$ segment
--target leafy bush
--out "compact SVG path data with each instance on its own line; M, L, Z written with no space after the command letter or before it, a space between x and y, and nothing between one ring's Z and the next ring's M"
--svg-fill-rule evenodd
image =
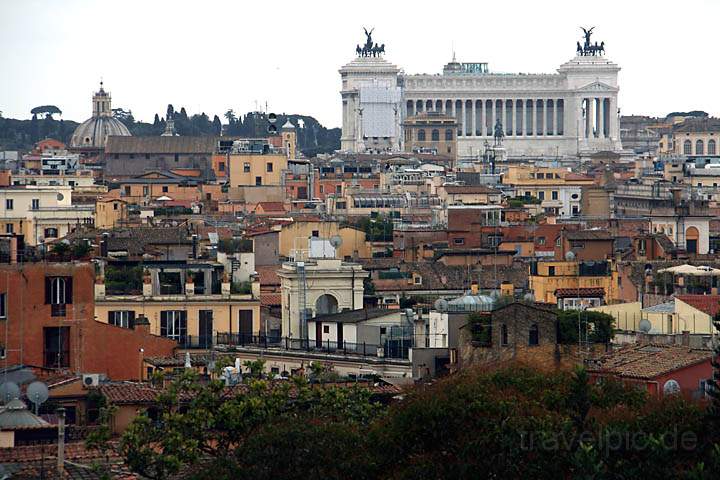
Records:
M566 310L558 312L558 319L560 327L560 343L567 344L573 344L578 342L578 316L583 323L587 322L589 332L588 339L594 343L609 343L614 336L614 320L612 316L601 312L588 311Z
M111 295L120 295L137 294L142 293L143 275L143 268L139 266L134 267L126 266L120 266L108 265L105 269L105 282L106 294Z
M720 432L714 427L717 415L679 397L653 398L643 391L614 382L593 384L585 370L545 372L520 365L496 369L466 370L430 385L408 389L401 400L387 408L371 400L371 391L363 387L313 386L300 377L277 383L252 378L244 389L230 394L219 380L201 385L191 373L182 376L157 398L158 422L143 414L136 418L123 435L118 448L131 468L149 478L242 479L305 478L392 479L438 478L629 479L711 479L720 476Z
M252 283L248 281L243 282L233 282L231 285L231 294L248 294L252 293Z

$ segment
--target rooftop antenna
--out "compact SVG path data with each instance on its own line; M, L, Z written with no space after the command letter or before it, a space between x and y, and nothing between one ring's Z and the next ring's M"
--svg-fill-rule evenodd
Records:
M33 381L27 388L26 394L29 400L34 404L35 408L35 414L38 415L40 405L46 401L49 397L49 393L47 385L45 383L38 381Z
M6 404L12 400L20 398L20 389L17 383L9 381L0 384L0 401Z

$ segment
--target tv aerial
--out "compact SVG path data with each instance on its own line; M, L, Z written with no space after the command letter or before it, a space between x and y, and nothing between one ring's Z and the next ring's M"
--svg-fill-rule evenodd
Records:
M342 239L339 235L335 235L330 238L330 244L335 248L337 248L341 246L342 244Z
M34 404L35 408L35 413L37 416L39 409L40 405L46 401L49 397L49 393L48 388L45 383L38 381L34 381L27 387L26 394L29 400Z
M14 382L5 382L0 385L0 401L6 404L10 401L15 399L19 399L21 392L19 386Z

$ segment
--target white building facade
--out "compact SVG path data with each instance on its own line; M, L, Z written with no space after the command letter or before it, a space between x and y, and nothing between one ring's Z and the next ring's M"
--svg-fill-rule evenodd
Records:
M618 74L620 67L602 55L578 55L550 74L510 74L490 72L486 63L459 63L454 60L444 67L442 74L405 74L396 66L379 57L359 57L340 69L342 80L343 123L341 147L343 151L356 152L402 149L401 123L409 117L424 112L439 112L455 117L458 122L458 158L477 157L484 149L484 143L493 139L495 126L499 120L505 137L503 143L509 157L536 156L584 156L600 151L621 151L618 108ZM394 94L383 97L384 108L368 107L372 104L363 98L363 88L381 89ZM370 124L383 125L382 129L370 128ZM388 138L378 137L378 133L386 134Z

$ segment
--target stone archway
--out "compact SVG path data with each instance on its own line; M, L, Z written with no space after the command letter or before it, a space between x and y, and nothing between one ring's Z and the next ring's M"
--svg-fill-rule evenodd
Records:
M332 295L328 294L324 294L319 296L315 303L315 310L316 316L322 315L333 314L338 312L338 302L336 298Z

